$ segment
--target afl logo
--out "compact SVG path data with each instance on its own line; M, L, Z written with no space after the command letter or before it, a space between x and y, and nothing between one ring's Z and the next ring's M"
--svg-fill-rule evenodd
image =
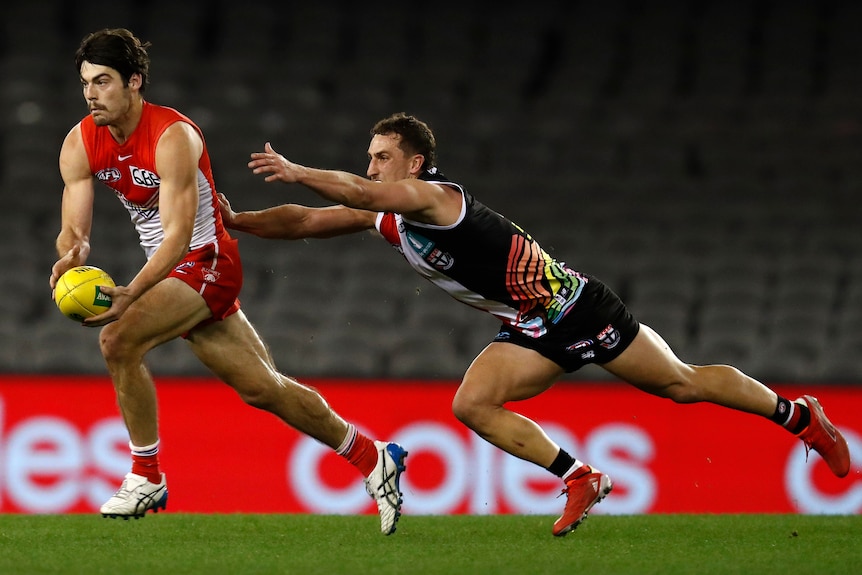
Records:
M113 183L119 181L121 178L121 172L116 168L109 168L102 170L98 171L95 176L101 182L107 184Z

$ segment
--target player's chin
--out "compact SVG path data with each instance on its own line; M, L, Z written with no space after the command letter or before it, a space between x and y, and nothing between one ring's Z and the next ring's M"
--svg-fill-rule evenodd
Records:
M96 126L104 126L110 124L110 120L105 114L98 110L93 110L90 114Z

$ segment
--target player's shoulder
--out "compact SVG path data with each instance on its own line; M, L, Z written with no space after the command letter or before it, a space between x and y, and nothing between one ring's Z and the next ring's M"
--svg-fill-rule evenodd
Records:
M464 187L460 184L450 179L435 166L429 169L425 170L420 174L418 179L439 187L443 187L456 190L459 192L464 193L465 191Z
M141 122L147 124L166 127L178 123L182 123L187 124L195 129L195 131L199 131L194 122L187 116L178 110L172 107L155 104L145 101L142 109Z
M73 125L66 134L63 141L61 149L61 153L67 153L77 151L84 151L84 146L82 125L85 121L83 120Z

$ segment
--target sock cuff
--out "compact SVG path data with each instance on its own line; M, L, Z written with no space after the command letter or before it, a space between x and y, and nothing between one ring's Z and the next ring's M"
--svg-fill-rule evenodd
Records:
M787 416L785 420L782 424L786 426L789 423L793 420L795 414L798 407L794 401L789 402L790 407L789 407Z
M357 435L357 430L354 424L349 423L346 435L341 444L336 448L335 452L339 455L343 455L349 451L352 447L356 439Z
M158 454L160 441L158 439L156 442L150 445L138 447L134 445L130 440L129 445L130 450L133 455L144 456L152 456Z
M562 477L564 481L568 479L571 476L578 470L586 466L586 464L576 459L575 460L571 467L564 473Z

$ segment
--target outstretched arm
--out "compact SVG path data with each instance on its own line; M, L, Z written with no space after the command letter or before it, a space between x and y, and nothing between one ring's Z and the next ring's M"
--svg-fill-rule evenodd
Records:
M270 143L266 143L264 151L252 153L248 165L255 174L264 174L266 182L300 183L327 200L351 208L376 212L394 212L402 214L413 220L439 225L449 225L456 220L460 212L462 200L460 193L451 188L430 183L417 178L407 178L396 181L376 181L343 171L316 169L300 165L290 161L273 149Z
M218 193L220 210L226 227L264 238L280 239L328 238L374 228L376 212L354 209L339 205L316 208L293 204L286 204L256 211L235 212L224 194Z

